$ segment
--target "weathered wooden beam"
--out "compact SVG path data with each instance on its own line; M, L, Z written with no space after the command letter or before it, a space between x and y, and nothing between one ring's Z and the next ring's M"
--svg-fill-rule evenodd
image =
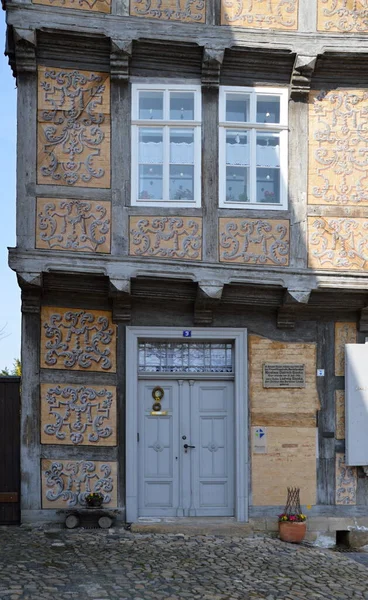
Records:
M311 87L311 83L318 56L314 55L302 55L298 54L295 59L290 83L291 89L290 96L295 101L299 100L306 101Z
M220 76L221 66L223 61L225 49L221 48L211 47L205 46L203 50L202 69L202 85L209 88L213 87L217 88L220 84Z
M123 81L125 82L129 80L130 71L129 69L132 52L132 40L123 41L118 39L111 39L110 69L111 75L111 80Z
M8 27L7 34L7 41L5 54L9 57L9 63L15 77L22 73L26 73L27 74L36 72L36 29L34 28L13 27L13 28Z

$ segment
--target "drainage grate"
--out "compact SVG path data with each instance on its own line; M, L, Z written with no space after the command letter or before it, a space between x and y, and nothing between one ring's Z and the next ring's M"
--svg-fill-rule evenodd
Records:
M346 546L339 545L331 548L329 549L334 552L345 553L353 553L360 552L360 550L355 548L351 548Z

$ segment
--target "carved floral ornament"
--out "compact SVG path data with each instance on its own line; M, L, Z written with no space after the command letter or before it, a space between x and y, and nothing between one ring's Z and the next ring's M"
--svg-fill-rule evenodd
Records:
M164 20L172 20L188 22L205 22L205 0L130 0L130 14L134 16L159 19Z
M269 29L292 30L296 30L298 26L298 0L222 0L222 9L221 24L225 25L240 26L250 28Z
M58 384L51 386L47 384L41 384L41 444L62 444L116 446L116 389L112 386L103 387L89 386L80 386L73 384Z
M38 184L70 185L105 188L110 188L110 90L108 74L68 69L55 69L39 66L38 93L38 157L37 180Z
M35 4L40 4L49 6L53 6L66 8L79 9L83 10L107 13L111 13L111 0L31 0Z
M220 262L229 262L264 265L287 266L289 263L289 221L285 220L274 220L230 218L220 218Z
M354 90L341 90L326 92L313 92L310 97L309 120L309 204L359 205L368 205L368 136L367 123L368 101L368 90L358 89Z
M316 217L308 217L308 266L312 268L321 269L358 270L366 271L368 267L368 221L362 218Z
M335 501L337 505L356 505L357 483L357 471L356 467L350 467L345 464L345 455L341 453L337 453L335 458L336 486L336 494Z
M318 31L335 32L368 32L368 0L318 0L318 20L317 27Z
M192 260L201 260L202 256L202 219L193 217L150 217L130 217L130 255L137 256L152 256L166 258Z
M36 247L42 249L67 250L85 252L110 252L111 206L109 202L101 202L72 199L57 200L53 199L39 199L37 201L37 216Z
M41 332L41 368L47 368L116 372L116 326L111 322L111 312L47 307L42 307L41 314L42 327Z
M116 495L117 481L117 466L115 462L63 460L49 460L43 459L42 464L42 508L71 508L77 506L86 506L85 497L90 493L101 493L103 497L103 505L112 508L116 507L117 501Z

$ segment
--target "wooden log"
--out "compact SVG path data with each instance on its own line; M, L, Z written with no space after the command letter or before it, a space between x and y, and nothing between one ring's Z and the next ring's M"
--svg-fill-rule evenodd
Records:
M98 523L100 528L107 529L111 527L112 523L113 522L111 518L107 516L103 516L98 519Z
M66 517L65 524L68 529L73 529L77 527L79 525L80 521L79 517L78 516L73 514L74 515L69 515Z

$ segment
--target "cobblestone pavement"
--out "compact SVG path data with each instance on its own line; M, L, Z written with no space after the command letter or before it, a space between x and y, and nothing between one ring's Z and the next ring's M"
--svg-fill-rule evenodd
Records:
M203 536L133 534L120 529L104 531L100 530L47 531L0 527L0 600L7 600L106 600L272 600L325 599L342 600L350 598L368 599L368 568L339 553L289 544L262 536L246 538Z

